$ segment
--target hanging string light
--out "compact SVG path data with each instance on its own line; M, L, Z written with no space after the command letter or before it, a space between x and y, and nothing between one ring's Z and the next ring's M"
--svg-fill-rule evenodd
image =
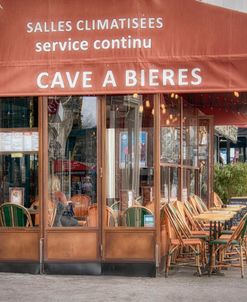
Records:
M145 102L146 107L149 108L150 108L150 101L147 99Z
M133 96L133 98L138 98L138 94L136 93L134 93Z
M143 109L143 105L140 105L139 110L140 113L143 113L144 107Z
M166 125L170 125L170 120L168 118L166 121Z
M178 94L175 94L175 99L178 99L179 98Z
M234 96L238 98L239 96L239 92L235 91L234 92Z
M171 98L174 98L175 94L173 93L171 93Z

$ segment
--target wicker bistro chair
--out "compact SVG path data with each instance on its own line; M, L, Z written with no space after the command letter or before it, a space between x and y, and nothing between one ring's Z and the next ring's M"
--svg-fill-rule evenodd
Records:
M197 196L193 194L191 196L190 194L189 201L191 205L194 209L195 213L197 213L197 215L198 215L207 211L208 211L207 207L206 206L200 198L200 197Z
M244 278L244 255L246 261L247 249L246 243L247 223L247 213L242 219L237 227L231 235L224 235L217 239L209 242L212 247L212 252L210 266L209 274L211 274L214 269L220 269L223 267L240 267L241 271L241 277ZM217 254L219 259L217 262Z
M224 204L219 196L216 192L213 192L212 195L212 200L213 204L216 208L220 208L224 206Z
M171 234L168 234L169 238L169 245L167 259L166 263L165 276L168 277L169 270L171 266L172 256L175 256L173 260L183 265L191 264L191 251L195 259L195 266L197 267L197 271L199 276L201 275L201 268L204 264L203 240L198 238L192 237L189 230L185 225L178 213L174 210L172 204L168 204L164 206L164 211L168 218L168 222L171 226L175 232L176 238L171 238ZM190 253L189 251L187 259L186 254L182 254L183 264L178 261L179 257L178 256L184 248L190 248ZM170 227L167 228L169 231ZM174 254L177 253L177 255Z
M33 226L31 217L27 209L23 206L12 203L5 203L0 206L0 225L4 227L31 227Z
M142 206L136 205L126 209L123 214L123 223L125 226L132 227L144 227L144 216L147 215L153 215L153 214L149 209Z
M71 197L71 201L73 202L73 207L74 215L77 217L84 217L88 215L88 208L91 200L90 196L81 194L77 194Z
M97 204L96 204L89 206L88 211L87 226L90 227L97 227L98 225L98 208ZM106 218L106 226L109 227L113 227L117 226L117 221L115 217L114 212L111 208L107 206L105 210L107 211L105 212Z

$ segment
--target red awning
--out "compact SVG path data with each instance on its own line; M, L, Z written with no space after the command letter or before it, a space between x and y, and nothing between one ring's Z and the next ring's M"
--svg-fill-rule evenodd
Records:
M91 167L83 163L77 161L61 160L57 160L55 161L54 162L54 172L65 172L72 171L70 172L83 171L94 170L95 168L95 166L93 166Z
M169 92L230 91L234 90L247 91L247 14L212 6L193 0L89 0L42 0L1 0L0 17L0 96L29 95L54 95L83 94Z

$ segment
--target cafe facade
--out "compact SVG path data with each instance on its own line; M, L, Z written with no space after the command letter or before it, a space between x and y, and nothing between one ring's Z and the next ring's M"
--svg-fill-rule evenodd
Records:
M232 117L234 122L246 124L245 110L247 85L246 79L247 67L247 18L246 14L216 7L192 0L127 0L120 2L116 0L74 0L68 1L43 0L0 0L0 239L0 271L58 274L118 274L154 276L162 267L168 244L167 231L161 210L163 205L174 200L186 200L191 193L198 194L210 206L213 191L214 137L215 119Z

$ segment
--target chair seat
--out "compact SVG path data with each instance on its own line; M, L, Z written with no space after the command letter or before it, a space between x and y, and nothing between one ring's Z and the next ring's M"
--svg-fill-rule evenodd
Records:
M230 235L234 232L231 230L223 230L222 229L221 234L226 235Z
M212 245L218 245L216 244L227 245L229 241L229 240L221 238L214 240L209 243ZM230 242L234 245L239 245L239 242L236 240L234 240Z
M202 241L200 239L192 238L190 239L183 239L184 246L185 245L202 245ZM171 244L173 245L177 245L181 244L180 240L178 239L171 239Z

